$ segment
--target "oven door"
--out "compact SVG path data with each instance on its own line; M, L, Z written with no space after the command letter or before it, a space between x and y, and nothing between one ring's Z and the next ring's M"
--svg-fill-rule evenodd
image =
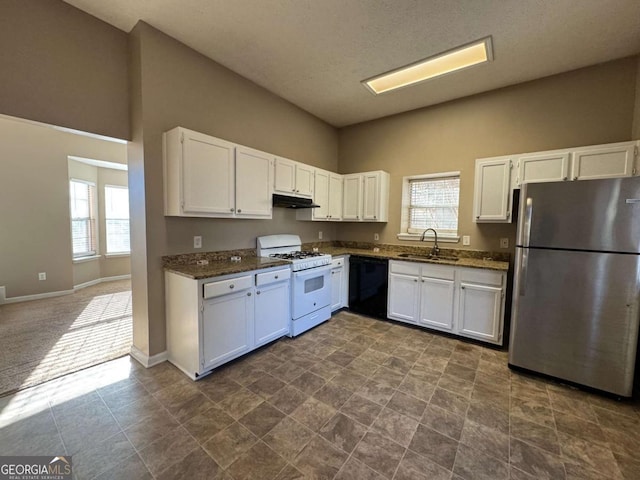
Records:
M331 290L330 277L331 265L293 272L292 303L292 317L294 320L317 310L330 304L331 300Z

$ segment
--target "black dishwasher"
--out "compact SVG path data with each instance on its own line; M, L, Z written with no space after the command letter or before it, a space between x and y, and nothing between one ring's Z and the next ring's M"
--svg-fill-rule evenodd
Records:
M384 259L355 256L351 255L349 260L350 264L349 277L349 310L373 317L387 319L388 264L388 260Z

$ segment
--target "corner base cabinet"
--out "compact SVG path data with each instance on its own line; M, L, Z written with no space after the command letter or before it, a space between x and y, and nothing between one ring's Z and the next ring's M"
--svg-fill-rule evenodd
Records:
M506 272L499 271L399 261L389 261L388 318L495 344L502 344L506 281Z
M194 380L221 365L269 342L288 334L290 327L290 268L275 267L270 269L199 280L192 279L170 272L165 272L167 332L167 348L169 361Z

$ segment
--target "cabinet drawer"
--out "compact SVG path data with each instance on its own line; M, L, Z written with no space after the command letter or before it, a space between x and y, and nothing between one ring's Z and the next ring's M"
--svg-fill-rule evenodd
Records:
M289 279L291 275L291 270L288 268L259 274L256 275L256 286L260 286Z
M441 279L450 280L454 280L455 270L453 266L438 265L426 264L422 264L422 276L425 277Z
M502 286L503 282L503 275L499 272L477 269L460 269L460 281L464 282L488 285Z
M394 273L407 275L418 276L420 275L420 264L416 263L409 262L395 261L391 261L389 264L390 272Z
M249 288L253 287L253 277L249 275L250 276L244 276L223 281L213 282L204 285L204 299L220 296Z
M337 258L333 258L331 264L332 268L340 267L344 265L345 263L345 261L344 257L339 257Z

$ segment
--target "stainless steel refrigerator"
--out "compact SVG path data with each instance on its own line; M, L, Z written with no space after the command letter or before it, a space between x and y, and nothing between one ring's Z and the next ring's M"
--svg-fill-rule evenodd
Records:
M622 396L629 397L632 393L638 336L640 280L640 178L632 178L527 184L521 188L516 254L509 364Z

